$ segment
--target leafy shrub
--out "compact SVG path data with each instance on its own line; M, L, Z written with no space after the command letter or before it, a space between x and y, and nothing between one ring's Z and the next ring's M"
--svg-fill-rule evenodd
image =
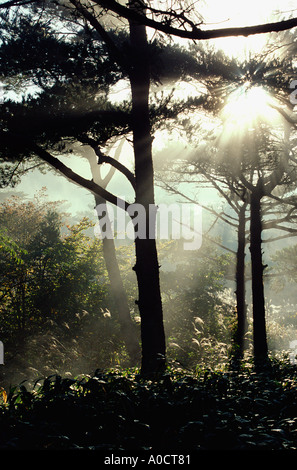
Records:
M271 359L270 363L257 370L248 359L236 369L227 368L221 371L212 371L207 368L200 368L195 374L179 369L169 368L166 373L152 380L144 380L137 369L97 371L93 374L80 376L74 379L54 375L41 380L31 390L24 383L7 391L2 390L2 405L0 409L0 449L45 449L49 450L64 449L82 449L108 451L170 451L179 452L201 450L297 450L297 415L296 400L297 369L285 360Z

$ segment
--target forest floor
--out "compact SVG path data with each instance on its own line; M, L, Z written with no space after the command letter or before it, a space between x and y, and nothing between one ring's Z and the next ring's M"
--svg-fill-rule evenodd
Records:
M194 374L186 371L170 369L163 375L153 380L144 379L134 369L122 370L96 371L94 375L70 379L55 375L47 378L30 390L23 384L3 392L0 401L0 450L97 450L109 452L118 451L174 451L175 454L203 450L297 450L297 367L284 362L274 361L259 371L249 363L223 372L203 369Z

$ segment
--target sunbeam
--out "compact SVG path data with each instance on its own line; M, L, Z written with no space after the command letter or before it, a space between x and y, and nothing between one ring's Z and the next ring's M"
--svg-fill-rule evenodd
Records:
M265 123L272 126L280 123L280 115L273 106L276 102L273 96L265 90L262 86L252 84L249 80L230 93L230 94L224 107L221 112L221 117L223 124L223 131L221 137L221 143L229 141L233 138L240 139L248 132L252 131L261 123Z

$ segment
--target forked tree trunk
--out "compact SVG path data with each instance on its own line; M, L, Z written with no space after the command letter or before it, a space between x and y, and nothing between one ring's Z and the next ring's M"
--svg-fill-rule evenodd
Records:
M264 269L262 257L262 241L261 237L262 233L261 202L262 193L261 190L259 183L251 194L250 205L251 220L250 218L250 245L252 272L252 288L253 310L253 332L254 354L254 360L259 361L266 360L268 357L268 350L266 332L265 307L263 273Z
M100 232L102 236L102 243L104 260L108 275L110 286L121 331L122 337L125 343L130 360L131 365L135 366L139 364L140 358L140 341L138 329L132 319L127 296L123 283L116 254L116 249L110 220L107 209L106 199L98 195L94 195ZM100 186L105 188L115 172L114 168L110 169L107 175L103 178L101 174L101 170L96 153L93 149L91 152L87 152L85 156L88 160L93 181ZM122 143L120 143L115 154L116 159L120 158L122 147ZM97 209L100 204L100 210Z
M128 301L116 255L116 250L114 240L113 238L103 237L102 242L104 259L111 287L111 291L116 308L121 331L129 356L132 365L137 365L140 358L140 342L138 338L138 331L131 317ZM102 216L98 216L99 226L102 233L109 233L111 230L111 224L108 215L106 201L99 196L95 196L96 207L100 204L103 206L100 212ZM109 227L105 227L101 224L109 224Z
M146 214L146 238L135 238L136 262L134 269L137 277L139 298L137 302L139 309L141 321L142 363L141 370L142 374L147 375L164 370L166 350L159 276L159 266L155 238L151 236L155 228L155 219L149 211L150 206L154 206L154 180L152 150L152 143L149 108L150 73L148 51L148 45L145 27L130 21L130 43L131 49L130 80L132 95L132 117L131 122L133 134L133 138L135 165L135 180L136 184L135 193L135 202L142 205ZM132 1L130 8L134 8Z

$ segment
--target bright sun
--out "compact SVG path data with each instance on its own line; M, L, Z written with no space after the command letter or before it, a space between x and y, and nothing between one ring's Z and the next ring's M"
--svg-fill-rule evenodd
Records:
M268 93L261 86L253 85L247 81L231 93L222 112L222 116L223 120L228 119L229 122L236 123L236 125L241 127L249 125L258 121L270 121L275 118L275 110L269 105L272 104L272 99Z
M247 81L231 93L221 113L223 125L223 132L221 138L221 143L232 138L240 139L245 136L247 132L251 132L255 130L260 123L265 123L271 126L276 125L280 123L280 115L274 106L276 104L274 99L262 86L254 85Z

